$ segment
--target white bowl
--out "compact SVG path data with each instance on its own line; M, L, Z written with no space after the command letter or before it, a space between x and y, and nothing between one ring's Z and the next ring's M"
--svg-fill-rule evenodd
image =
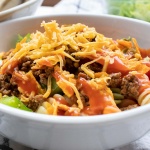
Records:
M30 147L38 149L53 150L100 150L109 149L125 145L140 138L150 130L150 105L143 106L130 110L119 113L113 114L95 116L87 117L89 116L81 117L73 117L51 116L33 113L28 112L19 110L6 106L0 105L0 133L9 138ZM92 26L96 28L98 32L100 32L107 36L114 38L121 38L130 36L136 38L140 46L146 48L150 47L149 41L150 37L149 31L150 29L150 24L146 22L127 18L106 15L102 16L86 15L54 15L50 16L47 16L24 18L5 22L0 24L0 50L5 51L12 47L11 44L17 35L18 34L23 34L32 32L36 30L41 30L40 24L43 20L47 21L56 20L60 24L83 23L89 26Z
M0 12L0 21L8 20L9 19L13 19L26 16L32 15L34 12L35 14L35 12L40 5L42 4L43 0L29 0L25 2L16 6L5 10Z

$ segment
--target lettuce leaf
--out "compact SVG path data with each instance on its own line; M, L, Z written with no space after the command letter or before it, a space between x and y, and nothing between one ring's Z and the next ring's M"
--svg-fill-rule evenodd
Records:
M106 0L107 12L107 13L117 15L133 18L134 18L147 21L150 22L150 1L148 0Z
M16 43L20 42L25 36L27 38L27 41L25 42L29 42L31 40L30 35L30 33L29 33L24 36L21 36L19 33L18 36Z

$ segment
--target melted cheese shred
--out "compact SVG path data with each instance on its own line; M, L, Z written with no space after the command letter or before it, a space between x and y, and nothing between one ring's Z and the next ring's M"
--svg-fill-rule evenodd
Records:
M49 76L47 82L47 90L45 94L43 96L44 98L48 98L51 93L51 76Z
M56 56L58 57L60 64L60 71L64 70L63 69L63 65L64 66L62 57L59 55Z
M96 59L86 63L81 66L81 68L89 77L94 78L95 78L94 73L94 71L90 70L87 66L91 64L92 64L102 58L100 57Z
M108 63L109 65L110 58L111 57L107 56L106 57L104 60L104 64L102 70L102 72L106 72L107 71Z
M74 91L76 95L77 99L78 107L81 109L83 109L83 105L79 92L74 84L64 79L62 79L63 81L71 87L72 87L72 88Z

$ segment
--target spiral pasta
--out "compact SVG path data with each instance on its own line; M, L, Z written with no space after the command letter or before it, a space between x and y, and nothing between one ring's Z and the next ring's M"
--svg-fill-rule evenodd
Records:
M145 76L144 80L145 79L145 81L144 81L145 83L142 83L140 89L139 90L139 94L138 101L139 105L145 105L150 103L150 83L149 79Z

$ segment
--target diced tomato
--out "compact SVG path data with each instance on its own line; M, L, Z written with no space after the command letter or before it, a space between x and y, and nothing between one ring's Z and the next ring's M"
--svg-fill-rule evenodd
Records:
M114 60L112 64L110 60L109 63L110 64L108 64L106 72L109 73L113 73L122 72L122 74L128 73L130 70L129 69L122 61L119 57L115 56L116 57L112 58ZM98 62L99 63L103 65L104 65L105 62L103 58L101 59L99 59Z
M104 89L99 89L93 86L91 86L89 82L83 78L79 78L78 81L79 84L82 85L81 90L83 90L83 92L84 92L87 97L88 95L90 107L83 110L86 113L94 115L99 114L103 114L104 109L108 106L113 106L117 113L118 112L120 111L115 104L110 92L108 88L104 86Z
M58 94L56 94L52 97L56 99L55 100L61 104L68 105L68 104L64 97Z
M122 59L119 59L116 55L114 58L114 62L111 64L109 63L107 70L108 73L114 73L119 72L126 73L130 70L129 69L121 60Z
M18 60L13 60L9 61L9 60L6 62L5 63L1 68L1 73L3 74L7 73L11 73L15 70L13 69L16 68L18 66L19 62Z
M144 64L149 67L150 67L150 62L142 62L142 64Z
M62 116L66 115L65 114L65 111L63 110L58 109L57 114L57 115Z
M14 71L12 75L12 79L16 84L17 82L18 88L20 91L20 92L26 94L24 95L29 95L33 92L35 94L39 94L37 93L42 92L42 89L40 89L40 86L33 75L32 72L29 72L25 74L23 74L20 72Z
M144 61L141 63L144 64L150 68L150 62L146 61L148 62ZM149 78L150 80L150 69L146 74Z
M144 49L140 48L139 51L140 49L140 53L142 57L143 58L148 57L146 56L150 57L150 49Z
M146 74L149 78L150 80L150 72L149 70Z

